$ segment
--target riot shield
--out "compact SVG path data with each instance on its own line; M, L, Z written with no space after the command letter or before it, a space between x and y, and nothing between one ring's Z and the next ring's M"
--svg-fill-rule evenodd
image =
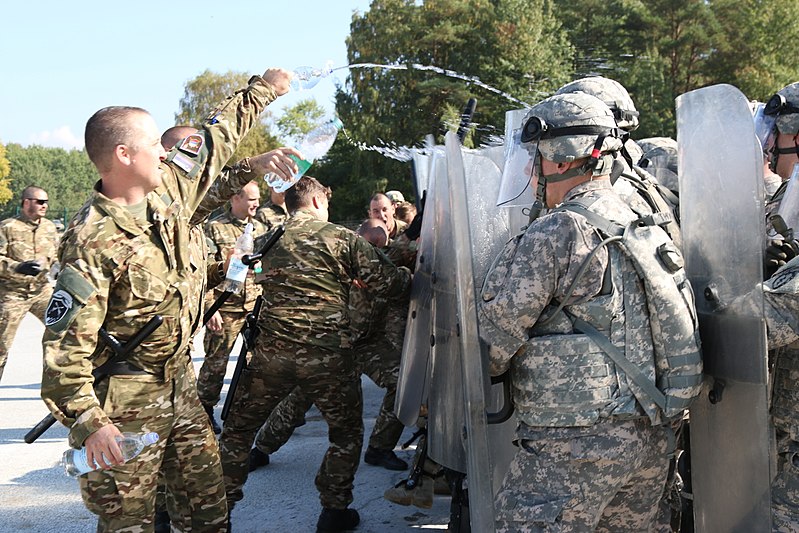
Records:
M413 426L417 421L421 405L426 402L427 391L429 384L429 365L432 329L432 316L431 312L433 259L435 250L437 217L428 215L423 218L415 269L411 289L410 302L399 373L395 407L396 416L405 426ZM417 179L416 188L419 195L428 190L427 205L428 213L432 213L439 199L435 195L433 176L443 174L446 169L443 150L435 147L431 144L425 154L417 152L413 155L414 175Z
M733 303L734 298L749 295L762 279L762 255L765 230L764 222L762 156L745 96L731 85L717 85L689 92L677 98L677 130L682 230L686 271L696 292L705 371L708 388L696 401L690 411L692 481L696 529L701 532L770 531L771 434L768 407L766 337L762 298L754 305L745 309Z

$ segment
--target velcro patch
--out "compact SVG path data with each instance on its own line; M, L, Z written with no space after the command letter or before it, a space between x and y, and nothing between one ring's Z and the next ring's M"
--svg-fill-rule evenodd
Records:
M44 324L50 330L56 333L61 333L67 329L76 314L96 291L95 287L85 279L73 265L67 265L59 274L54 292L46 308Z
M45 319L44 323L46 327L50 327L62 320L72 308L74 302L72 296L64 290L58 290L53 293L45 313Z
M204 143L204 139L202 135L197 134L193 134L188 136L183 140L178 148L182 151L189 154L194 155L198 155Z

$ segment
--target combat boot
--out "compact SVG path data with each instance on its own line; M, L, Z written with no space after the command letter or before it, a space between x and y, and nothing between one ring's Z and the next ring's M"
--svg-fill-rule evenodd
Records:
M249 472L252 472L260 467L269 465L270 461L269 453L268 455L256 447L252 448L249 454Z
M408 488L405 479L394 487L386 490L384 493L384 498L389 501L400 505L407 506L412 505L424 509L430 509L433 504L433 493L434 479L426 475L421 475L420 480L418 485L412 488Z
M204 409L207 414L209 418L210 423L214 433L218 435L222 432L222 428L218 424L215 419L214 414L213 406L207 405L203 405Z
M364 462L371 465L380 466L389 470L398 471L402 471L408 469L408 464L397 456L392 450L381 450L369 446L364 455Z
M347 508L343 509L337 509L323 508L317 523L317 533L330 533L353 530L359 524L360 520L358 512L354 509Z

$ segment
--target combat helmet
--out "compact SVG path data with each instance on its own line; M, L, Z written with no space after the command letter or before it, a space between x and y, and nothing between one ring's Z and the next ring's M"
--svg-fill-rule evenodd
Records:
M784 134L793 135L799 134L799 82L795 82L785 87L779 91L767 102L764 113L768 115L776 116L776 126L779 132Z
M566 84L557 90L555 94L565 94L577 92L583 92L596 97L603 101L611 110L618 126L629 133L639 127L639 114L626 88L615 80L599 76L592 76L576 80Z

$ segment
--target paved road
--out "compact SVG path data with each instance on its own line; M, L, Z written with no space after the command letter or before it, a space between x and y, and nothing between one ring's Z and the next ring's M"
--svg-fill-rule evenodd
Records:
M81 503L77 480L65 475L57 464L67 445L65 427L55 425L33 445L24 444L23 435L48 412L39 396L41 370L41 337L44 327L29 314L24 320L12 348L0 388L0 533L25 532L73 533L95 531L96 520ZM299 532L314 531L320 507L313 479L327 445L327 427L318 412L310 411L307 425L297 429L287 446L272 457L272 464L252 474L245 488L245 499L238 504L233 514L233 524L235 533ZM401 474L361 463L356 477L354 507L360 512L362 520L358 531L363 533L406 532L424 530L446 530L449 497L436 496L433 508L428 510L394 505L381 498L383 491L405 476ZM365 434L368 438L382 399L382 390L364 378ZM397 450L399 455L410 462L413 450ZM202 359L201 343L194 363L198 369ZM229 365L224 394L236 358ZM410 436L410 430L406 430L403 440Z

